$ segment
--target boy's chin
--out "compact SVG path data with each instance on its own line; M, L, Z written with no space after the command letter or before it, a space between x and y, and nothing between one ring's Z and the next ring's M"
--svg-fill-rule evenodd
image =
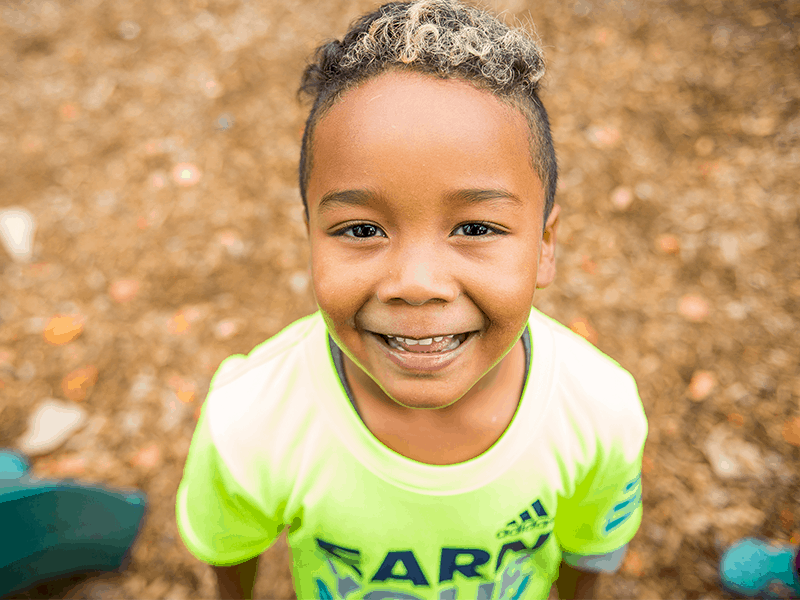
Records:
M442 409L455 404L464 395L453 396L451 387L449 391L446 395L438 395L427 393L424 395L416 395L410 390L403 390L399 389L389 390L383 390L391 401L399 407L408 409L425 410L431 410ZM423 386L430 387L430 383L423 383Z

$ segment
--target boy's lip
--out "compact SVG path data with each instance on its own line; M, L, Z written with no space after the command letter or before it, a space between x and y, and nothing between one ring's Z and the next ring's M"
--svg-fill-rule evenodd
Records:
M458 347L450 351L434 353L422 353L397 351L389 346L383 338L383 334L369 332L376 343L392 362L404 370L417 371L437 371L445 368L455 361L472 341L474 332L469 332L465 340L460 343Z

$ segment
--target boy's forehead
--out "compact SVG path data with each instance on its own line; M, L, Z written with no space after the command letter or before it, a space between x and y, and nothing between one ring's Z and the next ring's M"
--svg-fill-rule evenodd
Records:
M523 160L530 164L530 129L526 119L518 109L494 96L491 92L479 89L464 80L435 78L424 74L388 72L376 77L345 93L342 97L316 125L312 146L315 159L322 158L320 154L343 159L346 153L369 147L371 152L378 148L400 155L405 151L438 149L443 153L478 152L494 163Z
M427 202L437 199L468 197L458 191L506 191L527 203L527 197L535 207L543 206L543 188L530 160L529 125L520 110L463 80L444 80L421 74L389 72L374 78L347 92L317 124L312 142L313 164L309 177L308 194L310 208L320 215L318 209L332 205L322 199L347 191L350 203L363 204L369 196L423 199Z
M397 121L404 117L412 123L418 122L426 114L431 115L437 120L441 119L458 121L467 116L481 116L482 120L498 118L512 122L527 137L527 122L519 110L502 101L489 91L479 88L465 80L454 78L443 79L420 73L390 70L368 80L344 93L323 119L330 117L364 121L369 118L394 117Z

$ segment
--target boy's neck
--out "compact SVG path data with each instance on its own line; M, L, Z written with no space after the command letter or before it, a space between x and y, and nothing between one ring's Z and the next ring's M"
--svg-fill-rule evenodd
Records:
M482 382L457 402L443 409L425 410L406 408L385 397L379 387L370 380L365 385L357 372L358 367L343 353L343 359L345 374L351 390L355 407L368 429L383 443L400 454L428 464L452 464L465 461L484 452L496 442L511 422L521 399L526 370L526 352L521 338L512 349Z

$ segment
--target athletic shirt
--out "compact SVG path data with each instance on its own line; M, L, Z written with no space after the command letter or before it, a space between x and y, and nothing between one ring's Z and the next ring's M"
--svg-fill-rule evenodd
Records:
M285 529L293 557L293 580L298 599L529 599L547 597L562 560L588 571L615 571L641 521L641 459L648 425L633 377L617 363L564 326L533 308L522 338L526 353L525 385L513 421L491 448L470 460L450 465L432 465L412 460L386 447L369 431L357 413L343 369L341 350L332 342L319 311L297 321L244 356L226 358L214 376L191 443L177 497L176 514L179 532L188 549L199 559L213 565L235 565L263 553Z

